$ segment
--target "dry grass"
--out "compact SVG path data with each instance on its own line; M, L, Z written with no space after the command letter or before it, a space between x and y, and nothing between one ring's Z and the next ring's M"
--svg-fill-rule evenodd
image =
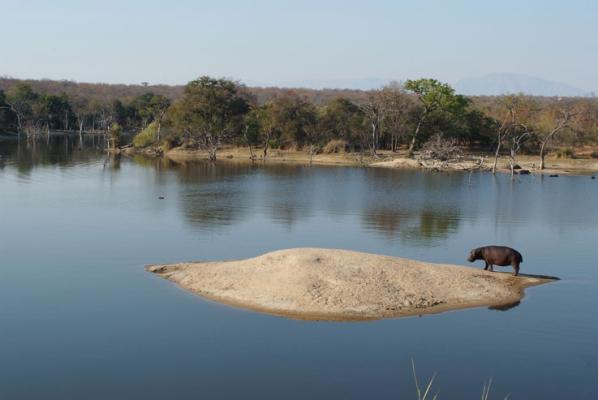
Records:
M416 371L415 363L413 359L411 359L412 369L414 382L416 388L417 400L437 400L440 392L435 390L435 394L430 398L432 391L433 384L436 376L435 372L424 387L421 387ZM482 390L481 400L490 400L490 394L493 381L493 378L489 378L488 382L484 382ZM504 397L504 400L508 400L510 397L510 393Z

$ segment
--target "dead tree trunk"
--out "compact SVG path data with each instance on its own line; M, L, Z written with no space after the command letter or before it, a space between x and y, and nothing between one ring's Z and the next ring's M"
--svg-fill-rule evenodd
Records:
M247 143L250 155L250 159L253 161L255 161L256 157L254 153L251 145L251 141L249 140L248 133L248 128L246 125L244 132L244 136L246 143Z
M500 135L499 134L498 141L494 157L493 167L492 168L492 174L494 174L496 173L497 165L501 147L502 139Z
M505 118L502 122L497 132L497 143L492 170L493 176L496 172L498 161L500 154L500 150L503 142L512 132L515 126L515 112L513 107L508 107L507 114Z
M266 130L265 135L266 133L265 139L264 137L263 152L263 159L265 160L267 158L268 152L269 143L271 138L272 132L271 130Z
M540 165L539 169L544 171L545 165L545 150L547 145L554 137L560 131L565 128L569 126L569 121L577 114L573 114L566 111L561 111L562 117L558 121L555 127L545 136L541 139L540 154Z
M206 143L208 150L208 156L210 161L216 161L217 157L217 153L220 141L220 137L211 134L207 134L206 137Z
M530 133L526 128L523 133L513 136L511 143L511 146L509 154L509 161L511 173L512 178L514 175L514 171L516 163L516 156L521 146L522 141L530 135Z
M376 156L378 137L378 129L376 121L371 123L372 129L372 135L371 154L372 156Z
M83 119L79 119L79 145L81 149L83 146L83 134L82 136L83 131L84 121Z
M415 146L420 133L421 127L426 117L427 113L427 111L425 111L421 118L419 120L415 130L412 137L408 150L408 157L413 157Z

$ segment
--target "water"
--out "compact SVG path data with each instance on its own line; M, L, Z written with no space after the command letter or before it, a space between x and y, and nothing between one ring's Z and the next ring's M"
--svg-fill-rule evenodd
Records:
M74 141L55 136L47 147L0 141L0 399L134 399L190 398L243 399L407 399L416 398L409 361L414 358L421 380L435 372L440 399L479 398L484 381L493 378L493 398L530 399L597 399L598 275L596 249L598 242L598 182L586 176L550 178L523 176L516 179L488 174L434 173L358 168L310 167L286 165L256 166L227 162L178 164L139 158L109 162L88 143L81 151ZM561 276L562 281L529 289L520 306L504 312L482 308L428 316L359 323L339 323L298 321L217 305L188 293L169 282L144 271L143 264L250 257L281 248L308 246L341 248L414 258L427 261L463 264L470 248L491 243L513 245L525 255L521 272Z

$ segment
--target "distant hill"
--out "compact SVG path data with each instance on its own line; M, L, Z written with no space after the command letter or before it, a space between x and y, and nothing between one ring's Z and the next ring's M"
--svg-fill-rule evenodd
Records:
M503 73L499 74L491 74L476 78L471 78L460 80L455 84L455 88L458 93L466 95L497 95L523 93L528 95L543 96L583 97L592 95L589 92L566 84L546 80L539 78L518 74Z

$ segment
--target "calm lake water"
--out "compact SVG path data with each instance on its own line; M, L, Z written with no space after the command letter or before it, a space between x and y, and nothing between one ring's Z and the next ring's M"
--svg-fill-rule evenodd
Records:
M436 385L442 399L479 399L483 382L493 377L493 398L530 399L598 399L598 181L587 177L497 177L484 173L431 173L378 169L196 162L180 166L156 160L130 159L109 162L88 143L83 150L61 137L53 137L49 146L0 142L0 399L415 399L410 360L414 358L421 380L437 372ZM463 264L470 248L493 243L514 246L523 253L522 273L557 275L562 281L529 289L521 305L504 312L481 308L435 315L360 323L305 322L251 312L208 302L144 271L144 264L251 257L277 249L305 246L340 248L414 258L434 262Z

